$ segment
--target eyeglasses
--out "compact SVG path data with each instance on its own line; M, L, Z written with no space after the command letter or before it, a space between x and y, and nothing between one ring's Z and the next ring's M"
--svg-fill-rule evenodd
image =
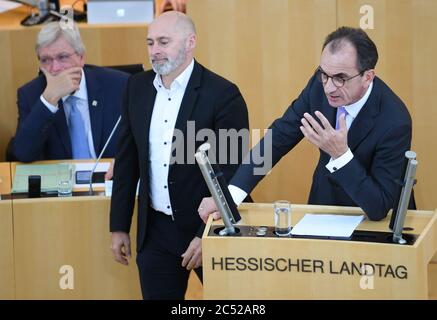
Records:
M42 56L44 57L39 57L40 64L44 66L48 66L52 64L55 60L59 62L60 63L68 63L73 55L78 54L75 52L71 53L61 53L54 57L50 57Z
M323 85L327 85L326 84L331 77L331 79L333 84L338 88L339 88L344 86L346 82L356 77L361 76L363 75L365 71L363 71L356 75L348 78L344 78L339 76L330 76L324 72L321 68L322 67L318 67L317 72L317 78Z

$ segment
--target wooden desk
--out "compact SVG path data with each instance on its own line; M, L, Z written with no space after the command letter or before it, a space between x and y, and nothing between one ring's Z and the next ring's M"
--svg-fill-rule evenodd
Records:
M0 162L0 195L3 194L8 194L10 193L12 184L11 183L11 174L10 163L8 162Z
M131 228L132 258L128 267L115 262L109 247L110 243L110 233L108 232L110 199L105 197L94 197L55 198L14 200L14 238L16 293L16 299L141 299L139 280L135 259L136 214L133 218L133 224ZM59 284L63 276L59 271L64 265L74 271L74 289L62 289ZM197 279L191 275L189 283L189 288L186 299L198 299L202 297L202 290Z
M9 200L0 200L0 300L7 299L15 299L14 269L13 244L13 230L12 207L12 202Z
M409 211L404 226L414 228L410 233L419 235L414 245L401 245L386 243L299 238L259 237L215 237L210 235L211 221L208 222L203 239L204 299L428 299L436 293L435 273L435 266L430 263L437 250L437 211ZM245 225L254 226L273 226L273 206L269 204L244 204L240 210ZM292 207L292 224L295 225L305 213L362 214L358 208L318 206L296 205ZM377 269L372 279L373 289L366 287L368 278L362 276L354 267L362 263L370 263ZM357 229L388 232L389 217L378 222L363 221Z
M66 198L13 199L13 227L14 241L12 246L12 229L8 234L5 230L0 236L11 237L11 242L3 241L9 250L1 253L8 254L14 247L15 257L15 282L17 299L141 299L137 267L135 261L136 215L133 219L133 224L131 228L132 251L133 255L130 266L126 267L115 262L109 248L110 243L109 222L109 212L110 198L98 196L82 196ZM62 276L59 271L62 266L72 266L74 273L74 290L60 289L59 282ZM189 280L189 287L185 299L202 299L202 286L193 272ZM9 220L3 223L0 215L0 231L8 226L12 228L12 212ZM10 163L11 171L13 177L17 163ZM60 161L41 161L32 164L56 163ZM68 160L64 162L86 162L90 160ZM102 159L106 163L112 159ZM4 264L8 261L5 257Z
M103 197L74 197L70 198L57 198L14 200L14 243L17 299L141 299L138 275L134 256L128 268L115 262L109 247L110 243L109 222L109 209L110 199ZM61 289L60 284L63 275L59 272L64 265L74 271L74 289ZM135 252L135 241L133 241L133 252ZM133 225L132 230L137 228Z

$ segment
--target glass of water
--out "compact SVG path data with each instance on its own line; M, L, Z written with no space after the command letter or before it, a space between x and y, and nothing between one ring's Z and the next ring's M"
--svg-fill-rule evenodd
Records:
M275 229L276 235L281 236L288 236L291 232L291 207L289 201L285 200L279 200L274 202Z
M57 190L58 188L58 197L68 197L72 196L73 187L74 183L74 165L70 164L60 164L59 167L57 179L58 183Z

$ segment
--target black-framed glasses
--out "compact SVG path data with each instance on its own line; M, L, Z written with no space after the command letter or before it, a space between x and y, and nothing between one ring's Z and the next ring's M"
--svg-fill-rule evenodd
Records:
M317 78L323 85L327 85L326 84L331 77L331 79L333 84L338 88L343 87L347 81L348 81L356 77L361 76L363 75L365 71L362 71L356 75L346 78L339 76L333 75L335 76L330 76L324 72L322 68L318 66L317 71Z

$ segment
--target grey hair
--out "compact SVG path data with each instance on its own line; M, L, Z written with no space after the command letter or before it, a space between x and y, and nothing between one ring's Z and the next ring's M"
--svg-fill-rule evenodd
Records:
M76 24L74 23L68 26L63 25L59 22L51 22L44 26L38 34L35 49L37 53L42 48L52 44L62 36L74 49L76 53L81 54L85 54L85 48L83 43L78 29Z

